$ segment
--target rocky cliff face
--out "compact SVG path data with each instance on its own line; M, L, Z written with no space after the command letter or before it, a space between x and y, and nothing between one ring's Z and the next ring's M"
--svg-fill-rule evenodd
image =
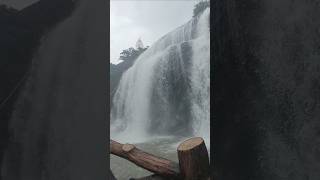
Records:
M124 61L116 65L114 64L110 64L110 105L112 105L112 100L115 93L119 84L119 82L123 73L133 65L134 61L135 60L127 60L129 61Z
M319 144L320 140L320 78L320 50L319 45L320 39L319 2L315 0L306 1L272 0L255 1L251 0L223 0L215 2L211 5L213 14L212 22L213 28L212 38L213 72L214 93L213 124L214 129L213 133L214 173L215 179L234 180L315 180L319 178L320 172Z

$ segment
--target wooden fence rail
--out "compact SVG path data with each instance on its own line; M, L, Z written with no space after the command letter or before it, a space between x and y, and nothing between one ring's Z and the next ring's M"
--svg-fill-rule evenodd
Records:
M209 180L209 159L208 152L203 139L199 137L195 137L187 140L183 142L178 146L177 151L178 155L179 163L174 162L164 158L159 157L143 151L131 144L122 144L112 140L110 140L111 155L112 154L128 160L140 167L141 167L154 173L155 174L150 176L139 178L131 178L131 180L193 180Z

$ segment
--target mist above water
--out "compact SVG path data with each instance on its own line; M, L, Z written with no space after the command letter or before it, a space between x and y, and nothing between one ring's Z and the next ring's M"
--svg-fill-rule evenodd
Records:
M194 18L184 25L169 33L156 42L137 59L133 66L124 73L121 79L113 100L114 107L111 111L111 138L120 142L141 143L153 138L174 136L179 137L201 136L206 140L206 144L209 145L210 125L210 46L209 19L210 11L208 7L200 16Z

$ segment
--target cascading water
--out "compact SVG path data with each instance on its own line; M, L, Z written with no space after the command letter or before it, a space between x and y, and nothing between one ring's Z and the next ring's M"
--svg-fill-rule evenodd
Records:
M123 74L113 100L113 107L111 111L111 138L124 142L143 142L152 137L165 136L203 136L209 146L210 124L210 46L209 19L210 11L208 7L201 15L194 18L184 25L163 37L154 44L139 57L131 68L130 68Z

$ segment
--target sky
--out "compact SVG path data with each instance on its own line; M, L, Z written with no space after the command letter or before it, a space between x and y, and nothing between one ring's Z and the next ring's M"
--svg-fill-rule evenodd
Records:
M193 8L196 3L194 0L110 0L110 5L110 62L115 64L121 61L118 60L121 51L130 47L135 47L136 42L140 37L146 47L148 45L150 46L160 38L167 33L184 24L192 18Z

